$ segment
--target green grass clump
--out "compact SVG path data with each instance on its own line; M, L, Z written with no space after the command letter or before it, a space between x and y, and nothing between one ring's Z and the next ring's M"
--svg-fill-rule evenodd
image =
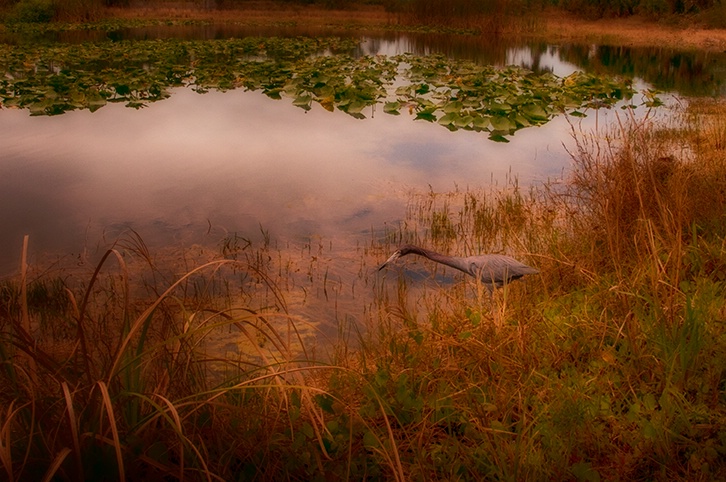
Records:
M305 346L299 318L287 306L274 256L234 237L221 247L225 258L198 264L198 268L160 269L140 241L114 246L88 277L62 276L34 278L28 270L0 285L0 463L6 480L152 479L221 480L718 480L726 477L726 195L726 105L694 103L672 124L623 116L621 123L591 134L575 131L574 165L569 182L523 190L514 183L506 189L413 195L404 228L366 249L372 265L389 253L390 244L415 241L455 255L505 251L539 268L542 273L497 291L491 301L470 279L434 287L402 277L377 278L367 311L368 329L359 333L356 347L340 342L322 362ZM151 270L138 275L133 259L141 259ZM223 348L231 340L237 350Z

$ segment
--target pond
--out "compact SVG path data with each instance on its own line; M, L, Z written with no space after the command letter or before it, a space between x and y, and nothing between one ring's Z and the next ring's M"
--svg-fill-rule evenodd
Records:
M587 130L616 118L621 109L580 109L587 117L554 115L540 125L518 129L496 143L486 131L459 129L417 117L412 106L403 104L394 116L382 104L366 105L346 113L315 102L301 106L295 97L276 100L256 89L196 89L171 85L162 99L135 110L114 102L95 109L70 110L58 116L31 116L26 109L0 109L0 218L4 223L0 235L0 275L17 273L24 234L30 236L30 261L37 264L59 259L61 264L93 263L112 242L136 233L152 251L200 246L219 251L250 243L298 253L296 262L309 266L321 256L329 263L323 270L326 281L336 282L340 293L353 293L352 285L365 281L379 260L359 261L365 247L384 232L402 230L412 193L443 192L519 184L525 186L563 177L571 161L565 147L571 144L571 128ZM676 95L724 95L724 55L570 45L492 45L476 37L459 35L343 32L357 41L353 57L439 54L487 65L519 65L537 72L551 72L561 78L583 69L602 75L626 75L635 79L635 89L659 88ZM283 27L266 32L214 27L185 27L172 28L158 27L102 33L55 34L53 45L87 42L89 34L105 37L101 44L137 38L231 38L250 34L288 36L301 34ZM315 302L307 298L307 310L329 311L320 318L337 318L341 305L330 306L327 292ZM7 38L5 48L23 43L16 38ZM636 94L633 100L619 102L639 104L645 100ZM647 109L641 106L634 111L641 116Z

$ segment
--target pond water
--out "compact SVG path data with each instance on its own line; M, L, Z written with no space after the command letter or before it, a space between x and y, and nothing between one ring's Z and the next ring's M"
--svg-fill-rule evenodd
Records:
M282 246L330 245L329 257L345 260L328 271L342 286L359 276L356 250L385 229L396 229L405 217L410 193L476 189L515 182L525 186L561 177L571 162L564 146L571 145L571 121L585 131L614 118L619 110L590 111L584 120L558 116L543 126L521 129L506 143L493 142L483 133L461 130L454 132L406 114L392 116L368 106L361 120L339 111L330 112L315 104L309 112L294 106L289 100L273 100L259 93L238 90L200 94L184 88L174 88L169 98L136 110L112 103L94 112L82 110L51 117L29 116L27 110L0 109L0 220L0 276L17 272L23 235L30 234L31 263L58 257L70 263L96 260L103 249L133 229L152 250L170 246L217 245L231 236ZM424 53L439 52L499 65L515 64L564 76L581 69L616 71L636 76L639 89L654 85L682 95L724 94L724 56L646 51L590 46L511 45L486 48L474 38L458 36L389 34L362 38L360 53L391 55L404 52ZM182 36L192 34L157 29L104 34L111 38ZM192 35L204 38L234 35L207 29Z
M19 110L0 112L0 142L3 146L0 188L4 198L0 213L6 227L0 234L5 268L16 264L23 234L30 234L34 252L57 251L77 254L103 240L111 241L129 227L137 231L152 248L169 243L192 244L229 232L257 239L262 229L275 238L300 240L315 236L370 236L370 231L402 219L409 190L441 192L507 182L516 176L523 185L560 176L570 161L561 143L568 140L570 126L563 116L542 127L522 130L507 144L493 142L480 133L461 131L452 133L435 124L380 113L363 120L317 107L307 112L283 101L273 101L260 94L240 91L199 94L181 88L168 99L138 111L114 104L93 113L81 110L54 117L31 117ZM613 113L599 112L601 120Z

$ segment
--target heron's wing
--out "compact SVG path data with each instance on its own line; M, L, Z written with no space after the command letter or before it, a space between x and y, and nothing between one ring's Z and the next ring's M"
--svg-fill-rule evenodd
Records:
M535 274L540 272L536 269L528 266L508 256L502 255L491 254L487 255L473 256L469 258L469 263L473 270L471 274L480 278L483 283L499 286L528 274Z

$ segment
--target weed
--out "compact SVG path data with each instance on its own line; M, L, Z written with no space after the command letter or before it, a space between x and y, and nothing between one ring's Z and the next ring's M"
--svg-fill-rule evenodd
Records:
M332 297L340 289L321 260L330 250L322 240L309 240L295 261L276 253L272 236L259 247L237 235L222 241L217 259L196 259L187 252L176 265L159 267L137 234L118 242L80 282L71 272L36 277L24 261L20 278L0 284L0 463L8 480L42 479L335 480L720 480L726 475L726 371L726 242L722 106L689 106L676 125L625 116L619 124L591 134L576 131L572 178L565 187L550 185L524 192L515 182L501 190L412 194L404 223L373 238L359 262L360 279L376 294L362 317L369 325L340 340L327 359L316 357L305 331L305 319L286 298L297 282ZM365 279L366 266L390 251L390 245L415 240L459 255L493 250L524 256L543 273L484 298L464 277ZM495 331L494 312L503 322Z

